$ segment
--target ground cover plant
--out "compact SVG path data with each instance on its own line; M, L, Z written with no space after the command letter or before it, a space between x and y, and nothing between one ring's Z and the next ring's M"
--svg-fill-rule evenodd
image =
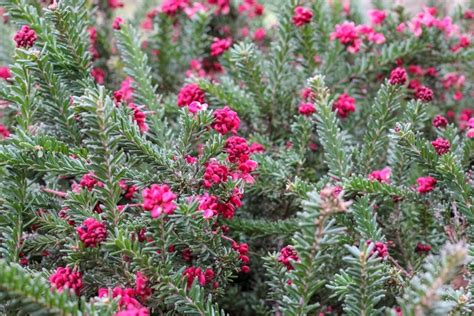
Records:
M469 315L473 314L474 233L474 98L473 2L451 9L429 2L418 12L411 12L392 1L374 1L372 11L359 10L357 1L145 0L129 15L120 0L0 0L0 313L8 315Z

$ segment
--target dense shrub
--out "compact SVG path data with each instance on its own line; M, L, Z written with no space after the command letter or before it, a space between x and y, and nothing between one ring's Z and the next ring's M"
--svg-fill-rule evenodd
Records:
M471 315L473 306L474 204L474 116L472 83L474 54L471 41L474 11L459 7L449 17L443 7L426 7L411 16L403 7L378 1L375 10L359 13L356 2L283 0L265 5L255 0L164 0L159 4L148 1L139 4L135 16L119 17L121 0L54 0L48 3L32 0L0 0L3 20L0 24L0 97L2 108L0 131L0 309L3 314L114 315L273 315Z

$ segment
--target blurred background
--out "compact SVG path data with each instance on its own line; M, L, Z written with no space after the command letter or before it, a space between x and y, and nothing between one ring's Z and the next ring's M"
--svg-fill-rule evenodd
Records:
M396 4L400 4L408 8L412 12L416 12L424 6L440 5L448 7L451 10L455 9L457 5L461 4L465 4L469 2L469 0L353 0L352 3L358 6L364 10L368 10L374 7L374 4L379 3ZM132 13L136 8L141 6L145 2L150 2L147 0L124 0L126 7L122 10L125 15ZM281 3L285 2L287 0L261 0L258 2L264 3L264 4L277 7ZM161 0L154 1L157 5L163 1ZM334 0L321 0L324 1L331 2ZM230 0L235 1L237 0Z

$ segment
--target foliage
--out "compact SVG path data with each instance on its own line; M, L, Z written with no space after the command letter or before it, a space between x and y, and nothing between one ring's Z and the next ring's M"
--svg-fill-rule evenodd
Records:
M459 7L450 12L443 6L425 8L415 13L389 1L372 1L377 11L360 12L355 1L214 1L142 0L128 19L119 16L129 11L119 0L60 0L56 1L0 0L0 313L10 315L472 315L474 304L474 171L473 50L472 45L473 7Z

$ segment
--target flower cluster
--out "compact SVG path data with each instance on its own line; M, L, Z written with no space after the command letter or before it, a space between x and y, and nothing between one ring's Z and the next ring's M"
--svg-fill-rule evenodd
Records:
M372 181L377 181L383 183L390 183L391 169L390 167L385 167L384 169L380 170L376 170L369 174L368 179Z
M250 263L250 259L248 256L248 250L249 252L248 244L244 243L239 244L234 242L231 247L238 253L242 266L241 267L241 272L245 273L249 273L250 272L250 268L248 264Z
M80 188L85 188L89 191L92 191L94 187L102 187L103 185L103 183L96 179L96 177L94 173L93 172L89 172L89 173L83 176L80 180L79 184Z
M388 246L384 243L379 241L373 242L369 240L367 243L369 245L373 243L374 243L374 247L372 250L371 255L376 254L377 254L378 257L384 259L389 256Z
M147 124L146 123L146 114L142 111L140 107L133 103L129 103L128 106L133 112L133 120L135 121L139 128L141 133L143 133L147 132L149 128Z
M407 81L407 73L405 69L401 67L397 67L390 73L390 77L389 80L390 84L397 85L402 85L406 83Z
M230 132L236 134L240 124L240 120L236 112L232 110L226 105L224 108L216 110L214 113L214 120L211 127L221 134L224 135Z
M437 128L445 127L449 124L448 119L441 115L437 115L433 118L432 122L433 126Z
M210 268L208 268L204 271L202 271L202 269L198 267L189 267L183 271L183 275L186 277L187 281L187 287L190 288L195 280L197 279L200 285L204 286L209 283L214 279L215 275L214 271ZM216 288L219 286L218 282L213 282L213 287Z
M229 173L228 169L225 165L221 164L217 161L213 160L208 163L205 170L204 177L204 186L205 188L209 188L214 185L226 182L228 177L228 173Z
M232 44L232 40L230 39L223 39L215 38L211 46L211 55L215 57L216 57L221 55L230 48Z
M415 95L415 99L425 102L429 102L433 100L433 91L429 88L424 86L420 86L416 88Z
M430 176L426 176L428 177L421 177L417 179L418 186L417 191L422 194L424 194L430 192L435 188L437 181L436 179Z
M60 267L55 270L55 272L50 276L49 280L51 287L56 289L57 291L61 292L66 289L69 289L75 292L75 294L79 296L81 291L83 287L82 275L78 271L72 270L68 267Z
M337 115L341 118L346 118L348 117L350 113L355 112L356 108L356 104L355 99L349 96L349 95L345 93L340 95L334 103L333 106L333 110L336 111Z
M299 6L294 9L294 14L292 18L293 19L293 23L298 27L300 27L306 24L310 23L313 17L313 13L310 9L303 7Z
M442 155L448 153L451 147L451 145L449 141L443 138L439 137L437 139L431 142L431 143L435 150L438 155Z
M85 247L97 247L100 243L106 239L107 235L107 231L104 223L100 222L93 218L88 218L82 223L83 224L75 229L80 239L83 243Z
M23 25L20 30L16 33L14 38L17 47L28 48L32 46L33 46L37 39L37 35L36 32L27 25Z
M286 266L288 270L293 270L294 268L291 262L293 261L298 262L299 258L295 250L291 246L287 246L283 248L280 251L278 258L278 262L279 262Z
M128 315L133 312L135 316L138 313L142 313L143 315L147 315L148 310L142 306L142 302L146 302L152 293L152 289L148 285L148 280L139 270L136 274L135 287L133 288L128 288L116 287L112 289L104 288L100 288L98 291L98 297L107 297L111 296L113 298L119 297L119 306L123 314L124 315Z
M201 90L197 84L187 84L189 85L185 85L180 91L179 90L177 103L179 107L187 106L193 102L194 101L196 101L200 103L204 103L205 101L205 94L203 90Z
M299 106L299 113L305 116L309 116L316 112L316 110L313 104L311 103L301 103Z
M376 32L372 26L364 25L356 25L352 22L347 21L337 25L336 24L334 32L332 32L330 36L331 40L337 40L346 47L347 51L354 54L359 52L364 39L366 39L370 42L377 44L381 44L385 43L385 37L382 33Z
M416 246L415 248L415 252L419 254L427 254L431 251L432 247L430 245L419 242Z
M142 206L144 210L151 212L151 217L155 218L159 217L162 213L168 214L168 215L173 213L177 206L176 207L175 201L177 196L173 193L168 185L164 184L162 185L154 184L149 188L144 189L142 193L143 199Z

